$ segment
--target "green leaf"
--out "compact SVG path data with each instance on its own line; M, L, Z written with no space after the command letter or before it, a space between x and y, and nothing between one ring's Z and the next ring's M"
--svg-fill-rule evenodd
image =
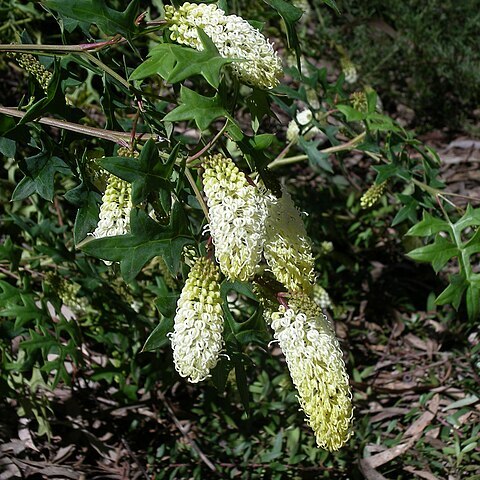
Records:
M146 200L149 192L157 192L162 189L170 191L172 187L170 180L175 162L179 144L173 149L167 162L163 163L159 157L158 149L153 139L149 139L143 148L138 159L125 157L107 157L99 161L99 164L108 171L128 182L132 183L132 201L133 205L137 205Z
M55 338L51 336L42 335L30 329L30 339L22 342L20 344L22 348L30 352L38 350L43 350L45 357L53 346L57 346L58 344Z
M63 16L71 18L89 24L96 24L105 34L110 35L121 34L129 39L139 29L134 24L137 15L139 0L132 0L124 11L122 12L109 8L104 0L44 0L43 3L48 7L58 12Z
M164 226L159 224L150 218L144 211L137 209L132 209L131 216L131 234L88 240L79 247L87 253L102 259L120 262L121 272L126 282L131 282L141 270L146 263L156 256L162 256L172 272L178 271L182 249L186 245L194 242L189 231L186 217L181 206L177 201L173 207L169 225Z
M42 152L25 160L26 167L25 176L19 183L12 194L12 200L15 201L23 200L34 193L38 193L41 197L52 202L54 193L54 177L57 172L64 174L71 173L68 167L59 157L50 157L49 152Z
M378 184L397 174L401 169L400 165L392 163L390 164L374 166L373 165L373 169L378 173L376 180L377 185Z
M341 13L340 11L334 0L322 0L324 4L328 6L334 10L339 16Z
M172 319L175 315L177 303L179 296L180 295L169 293L159 296L155 301L155 305L160 313L164 316Z
M5 156L9 158L13 158L15 156L16 148L16 143L14 140L4 137L0 137L0 153Z
M419 236L423 237L433 235L442 231L450 231L450 227L448 222L442 219L433 216L426 211L423 211L423 219L418 223L409 229L406 235L413 236Z
M318 150L318 146L321 140L311 141L306 141L303 137L299 137L299 145L304 151L307 154L310 164L317 172L319 168L333 174L332 166L328 160L329 155Z
M212 87L218 88L220 81L220 74L224 65L234 62L234 59L225 58L221 56L211 39L198 27L199 36L204 46L204 50L200 51L187 47L175 44L161 44L155 47L149 54L149 58L135 69L130 78L133 80L137 80L145 78L154 74L158 74L169 83L177 83L195 75L202 75Z
M367 117L367 113L363 112L361 112L348 105L337 105L336 107L339 111L345 115L347 121L349 122L353 122L365 120Z
M458 256L459 252L458 248L449 240L439 235L437 235L433 244L418 248L408 253L407 255L414 260L421 262L427 262L432 263L433 268L437 273L453 256Z
M254 88L253 93L245 99L246 103L251 115L252 119L252 127L255 132L257 131L263 118L266 116L271 116L272 114L270 107L269 98L269 94L265 91L260 89Z
M450 284L435 300L435 304L440 305L451 304L458 311L462 298L464 292L468 284L466 280L464 275L453 275L449 277Z
M213 97L205 97L183 86L182 85L180 93L180 105L164 117L164 121L175 122L175 121L194 120L200 130L205 130L216 118L229 116L227 112L224 108L218 93Z
M413 223L417 221L417 215L416 213L418 205L418 201L410 196L401 194L398 194L397 197L404 205L398 212L392 221L392 227L408 219Z
M480 314L480 274L476 274L478 275L477 279L470 284L467 289L466 294L466 299L467 313L470 320L474 320L478 318Z
M153 331L151 333L147 339L142 349L142 352L154 351L163 347L168 343L168 339L167 334L173 330L174 323L173 318L163 318Z
M78 207L77 215L76 215L73 234L74 236L74 242L76 245L86 238L89 232L93 232L97 225L99 216L99 202L102 200L99 194L88 189L83 182L80 185L69 191L64 195L65 199Z
M288 47L295 50L297 53L297 58L300 55L298 37L297 37L295 24L300 19L303 14L303 11L285 0L263 0L275 9L284 21L286 29Z
M241 401L244 407L247 414L249 414L250 409L249 398L249 394L248 381L245 369L243 355L241 354L232 354L232 360L234 365L235 371L235 375L237 386L240 396Z

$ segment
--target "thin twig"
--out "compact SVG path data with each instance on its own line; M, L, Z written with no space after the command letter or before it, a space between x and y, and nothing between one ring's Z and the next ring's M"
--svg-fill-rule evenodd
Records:
M91 51L97 51L112 45L125 42L125 38L117 34L116 36L108 40L100 42L74 45L56 45L34 44L0 44L0 52L4 51L9 52L24 52L37 53L48 52L67 53L76 52L81 53Z
M187 164L192 162L203 155L206 152L214 145L223 134L228 124L228 119L227 121L222 128L215 136L212 140L211 140L199 151L195 154L187 158Z
M107 140L117 143L127 148L132 135L128 132L121 132L85 126L63 120L50 118L51 117L40 117L32 121L59 128L64 129ZM6 107L0 106L0 113L19 118L22 118L27 114L13 107ZM152 137L155 141L163 141L166 139L156 134L148 134L140 133L136 135L137 140L141 138L147 140Z
M121 440L124 446L128 452L129 454L142 472L144 476L147 480L151 480L148 474L143 465L136 455L131 449L128 443L124 437L122 437Z
M181 423L175 414L172 407L169 402L161 391L158 391L158 395L164 404L178 429L192 448L199 456L202 461L206 464L211 471L217 472L217 468L215 466L206 456L200 449L196 443L188 434L188 432L185 428Z
M188 167L185 167L185 174L191 186L194 191L196 197L203 211L208 222L210 221L209 219L209 215L207 206L194 180Z
M318 151L320 153L329 154L352 149L360 142L363 140L366 135L366 131L361 133L349 141L343 144L326 148ZM272 161L268 166L270 169L309 159L307 154L284 158Z

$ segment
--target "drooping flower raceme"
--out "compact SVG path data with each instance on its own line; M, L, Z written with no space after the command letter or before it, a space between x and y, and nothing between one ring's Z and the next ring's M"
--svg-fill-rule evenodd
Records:
M314 267L314 258L312 252L311 242L306 231L303 221L290 196L286 190L282 188L282 197L278 199L272 195L268 195L267 200L268 214L266 222L266 238L264 246L264 254L266 261L277 280L285 286L287 290L294 291L301 290L307 292L311 291L315 280Z
M186 2L178 9L168 5L165 6L165 17L168 22L171 33L171 38L181 44L187 45L199 50L204 48L198 34L197 27L201 28L212 40L222 57L244 60L240 62L236 62L230 67L240 80L248 84L262 88L272 88L278 85L278 79L282 74L281 61L270 42L263 35L260 31L252 26L244 19L235 15L225 15L225 12L213 4L193 4Z
M222 271L230 280L246 281L254 275L261 260L262 251L265 238L265 225L267 210L265 197L261 195L257 187L248 183L244 173L239 170L232 160L218 154L207 159L204 163L203 183L210 217L209 227L215 247L215 254Z
M105 192L102 198L102 203L100 208L99 221L92 235L98 238L119 235L123 235L130 232L130 214L132 206L131 199L131 184L113 175L111 173L108 177Z
M333 451L340 449L351 436L351 423L353 411L349 381L339 344L331 324L322 314L318 306L304 294L289 301L289 309L281 306L278 312L273 314L271 326L285 356L292 380L298 392L299 403L306 415L306 420L315 433L318 446Z
M189 274L178 301L174 324L174 330L170 337L172 345L175 368L182 377L187 377L190 382L197 383L208 377L210 370L216 366L219 355L223 347L223 321L220 292L218 267L208 258L202 257L196 261Z

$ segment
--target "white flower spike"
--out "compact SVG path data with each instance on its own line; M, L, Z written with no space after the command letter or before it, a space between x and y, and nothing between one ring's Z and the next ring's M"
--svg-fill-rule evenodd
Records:
M198 35L197 27L201 28L212 40L222 57L244 60L234 63L231 67L233 72L240 80L250 85L268 89L273 88L279 84L279 78L283 73L280 59L270 43L259 30L255 28L242 18L235 15L228 15L214 4L194 4L186 2L178 9L168 5L165 6L165 18L170 23L171 38L181 44L187 45L199 50L203 50L203 45Z
M311 293L315 279L314 268L314 258L312 252L311 241L306 231L303 221L290 196L286 190L282 188L282 197L278 199L271 194L267 198L268 214L266 224L266 240L264 246L264 256L272 272L277 280L285 286L287 290L294 292L299 290Z
M221 270L230 280L236 280L245 281L253 277L261 260L262 251L265 238L265 226L267 211L265 197L259 193L258 188L248 183L244 173L239 170L232 160L218 154L206 159L204 166L203 184L209 210L210 221L209 225L210 231L215 247L215 254Z

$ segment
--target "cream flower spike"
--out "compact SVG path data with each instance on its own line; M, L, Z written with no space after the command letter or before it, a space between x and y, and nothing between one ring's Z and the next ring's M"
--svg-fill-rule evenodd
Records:
M315 433L317 445L330 451L335 451L342 447L350 437L353 411L349 381L339 344L332 327L317 305L305 295L298 295L289 302L289 309L281 306L278 312L273 314L271 326L285 356L292 380L298 392L299 403L306 416L306 420Z
M210 216L209 228L215 247L215 254L221 270L230 280L246 281L254 275L261 260L262 251L265 239L265 226L267 211L265 196L260 194L258 188L248 183L244 173L239 170L232 160L218 154L205 159L204 166L203 184Z
M127 182L119 178L114 175L110 174L107 179L107 184L100 209L99 220L97 226L92 234L94 237L99 238L127 234L130 230L130 214L132 206L131 199L131 185Z
M207 378L210 372L216 365L223 346L223 327L224 323L222 312L218 269L214 263L206 257L198 259L191 269L178 301L176 314L174 320L174 331L169 335L172 345L175 368L182 377L187 377L190 382L197 383Z
M268 215L266 223L266 240L264 246L264 256L275 278L290 291L303 291L311 293L315 279L314 268L314 258L312 252L311 241L307 233L301 216L286 189L282 188L282 197L278 199L270 194L267 198Z
M234 63L231 67L233 71L240 80L250 85L268 89L275 87L279 84L279 78L283 73L280 59L270 43L259 30L255 28L242 18L235 15L225 15L225 12L213 4L194 4L186 2L178 9L168 5L165 6L165 18L170 23L171 38L181 44L185 44L198 50L203 50L203 45L198 35L197 27L201 28L212 40L222 57L239 59L244 61Z

